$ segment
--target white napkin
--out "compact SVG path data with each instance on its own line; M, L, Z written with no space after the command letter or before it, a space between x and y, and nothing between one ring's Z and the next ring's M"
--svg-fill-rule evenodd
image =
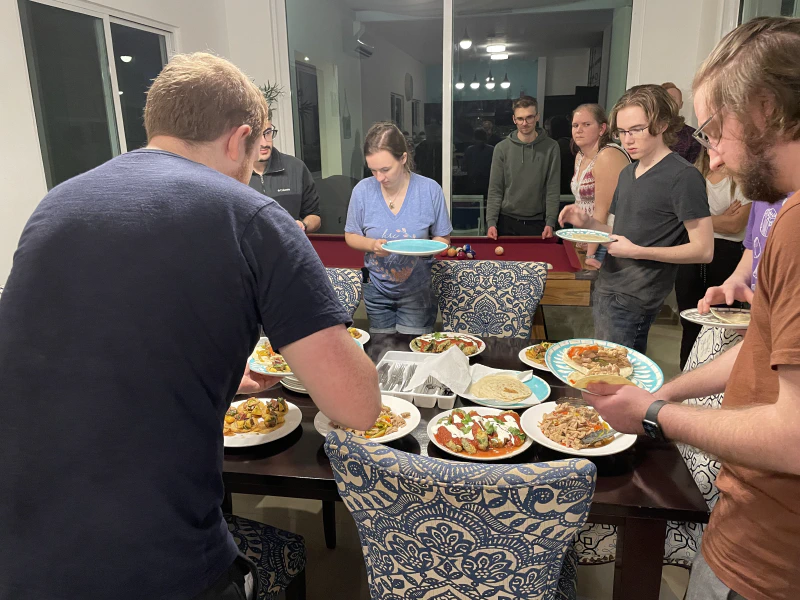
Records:
M426 381L428 377L432 377L458 394L466 391L471 383L469 360L458 347L454 346L443 353L435 356L418 365L414 375L403 391L410 391L415 389Z
M473 364L470 368L470 386L482 378L489 375L498 375L503 374L512 376L523 382L530 380L533 374L533 370L521 371L523 372L497 369L491 368L481 364ZM459 392L459 395L470 400L486 400L472 395L465 391L470 388L468 386L463 392Z

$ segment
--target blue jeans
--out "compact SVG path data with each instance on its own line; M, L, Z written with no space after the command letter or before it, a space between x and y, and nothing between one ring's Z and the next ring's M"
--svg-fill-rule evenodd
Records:
M647 348L647 340L650 327L658 315L658 311L648 312L637 308L628 297L620 294L605 295L594 292L593 297L593 314L595 329L595 338L612 342L632 348L644 354Z
M410 294L404 294L400 299L392 299L385 296L371 283L365 283L363 287L363 294L370 325L369 329L370 333L398 333L420 335L433 332L438 310L436 297L431 287L427 287Z

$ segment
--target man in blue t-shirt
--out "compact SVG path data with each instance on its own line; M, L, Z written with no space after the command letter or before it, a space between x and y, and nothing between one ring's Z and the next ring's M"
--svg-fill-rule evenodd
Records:
M116 158L49 191L22 232L11 273L0 302L0 450L3 487L0 502L0 598L63 599L175 599L241 597L246 572L222 515L223 416L237 391L254 393L276 381L242 372L262 328L327 415L338 422L362 430L374 423L381 405L375 367L345 331L350 319L339 303L323 267L303 232L277 203L247 186L267 108L257 88L233 64L209 54L175 56L150 87L144 114L149 146Z

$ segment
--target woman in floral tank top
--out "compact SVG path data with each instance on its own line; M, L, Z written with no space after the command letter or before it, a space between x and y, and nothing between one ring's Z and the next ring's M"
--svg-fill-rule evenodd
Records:
M597 104L583 104L574 111L572 117L572 137L578 151L575 162L575 172L571 183L571 187L575 200L575 204L591 216L605 223L620 173L631 162L629 157L619 145L611 143L607 117L603 108ZM588 244L586 265L598 268L606 252L606 248L595 244Z

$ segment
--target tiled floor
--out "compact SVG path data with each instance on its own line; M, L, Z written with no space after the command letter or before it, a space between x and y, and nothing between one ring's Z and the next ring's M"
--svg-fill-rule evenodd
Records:
M329 550L325 547L322 524L321 502L310 500L252 496L234 494L233 498L234 512L239 515L299 533L306 539L308 563L307 570L308 600L369 600L365 570L356 528L346 508L339 502L336 508L337 532L337 549ZM648 353L661 367L667 379L679 373L678 359L681 331L677 318L669 309L665 309L650 331ZM591 337L593 328L590 308L550 308L546 312L550 339L567 339L573 337ZM614 564L579 567L579 599L584 600L612 600ZM688 571L674 567L665 567L663 571L660 600L682 600L688 580Z

